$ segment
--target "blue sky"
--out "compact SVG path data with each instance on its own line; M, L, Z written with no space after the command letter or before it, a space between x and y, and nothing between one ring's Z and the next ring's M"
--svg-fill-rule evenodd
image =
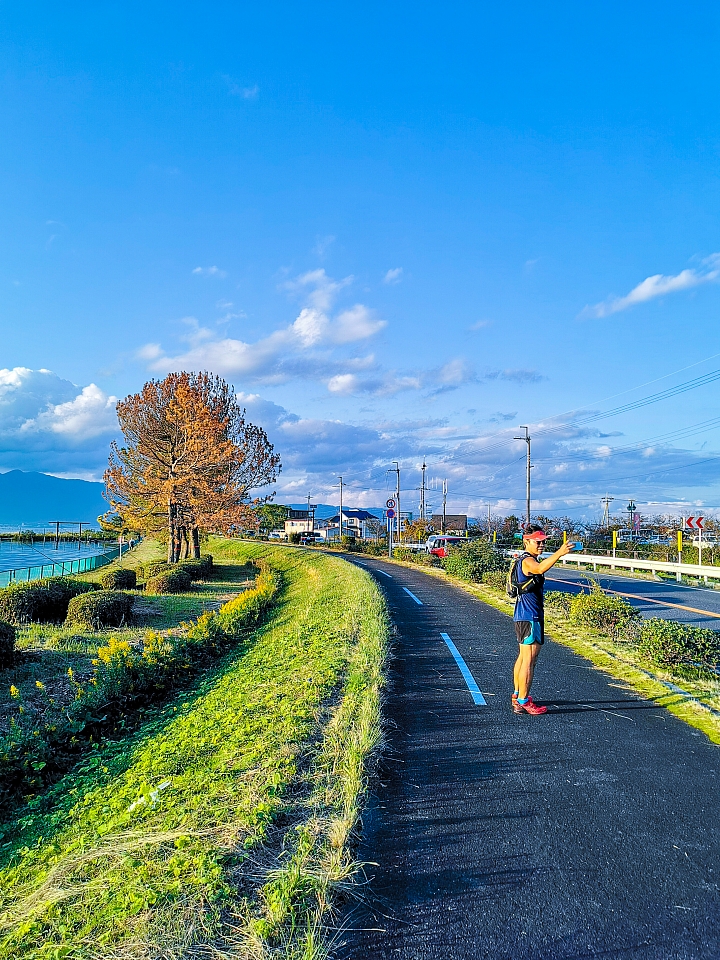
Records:
M173 368L210 368L234 383L252 418L265 425L284 461L277 499L333 501L336 475L342 473L358 506L384 500L389 461L399 459L410 507L424 456L432 478L448 477L452 510L507 513L525 497L520 423L533 433L535 507L548 513L594 516L602 494L636 498L651 514L676 501L720 505L716 384L712 383L583 425L576 419L652 395L720 368L716 318L720 304L720 126L717 107L718 11L708 3L679 16L677 5L465 4L3 4L0 8L0 325L0 469L38 469L67 476L100 477L115 428L114 400Z

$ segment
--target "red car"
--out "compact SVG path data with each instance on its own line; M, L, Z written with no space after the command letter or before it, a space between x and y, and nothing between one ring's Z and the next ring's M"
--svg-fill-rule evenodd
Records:
M443 535L438 536L434 536L428 539L426 546L428 553L444 558L449 554L451 547L467 542L467 538L457 536Z

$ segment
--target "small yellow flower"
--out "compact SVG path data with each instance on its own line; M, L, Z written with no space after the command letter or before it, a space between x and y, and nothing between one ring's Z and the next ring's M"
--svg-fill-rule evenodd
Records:
M45 688L44 684L40 681L36 679L36 687L40 690L44 690Z
M73 670L70 666L67 671L67 676L72 680L74 676Z
M16 686L12 685L10 687L10 694L12 698L17 699L20 697L20 692Z

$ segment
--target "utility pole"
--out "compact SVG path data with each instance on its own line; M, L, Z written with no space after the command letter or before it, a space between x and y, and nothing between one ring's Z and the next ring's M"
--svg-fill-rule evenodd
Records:
M489 502L488 505L488 509L487 507L488 517L487 525L488 533L488 539L490 539L491 531L491 507Z
M447 489L447 479L444 479L443 482L442 492L443 498L442 529L442 533L445 534L446 532L446 511Z
M602 524L604 529L608 529L610 525L609 514L609 506L612 501L614 501L614 497L606 496L600 499L604 507L603 518Z
M342 540L343 520L343 477L339 475L340 501L339 524L339 536Z
M424 459L421 469L422 473L422 479L420 491L421 496L420 501L420 519L425 521L425 498L426 486L425 482L426 464Z
M400 490L400 470L398 461L392 461L394 464L394 470L388 472L396 473L396 491L395 495L396 505L396 538L399 544L401 537L401 513Z
M309 521L311 517L311 526L308 532L314 532L314 507L311 515L311 496L310 492L307 496L308 508L308 515Z
M527 426L521 426L520 428L525 430L525 437L515 437L514 440L524 440L527 445L526 470L526 526L529 526L530 522L531 486L531 440Z

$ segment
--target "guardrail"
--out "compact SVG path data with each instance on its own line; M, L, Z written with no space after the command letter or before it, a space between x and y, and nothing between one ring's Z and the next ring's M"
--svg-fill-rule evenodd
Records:
M599 566L608 567L614 569L643 570L655 573L668 573L675 574L677 581L681 582L683 575L702 578L706 584L710 578L720 580L720 567L694 564L636 559L620 558L609 556L578 554L569 554L561 560L563 567L575 563L580 570L582 564L591 566L596 572Z
M110 563L120 555L120 548L114 548L109 551L91 556L62 561L52 562L4 571L0 571L0 587L7 587L10 583L27 581L57 576L63 576L88 572L97 569ZM131 543L124 548L123 553L135 544Z

